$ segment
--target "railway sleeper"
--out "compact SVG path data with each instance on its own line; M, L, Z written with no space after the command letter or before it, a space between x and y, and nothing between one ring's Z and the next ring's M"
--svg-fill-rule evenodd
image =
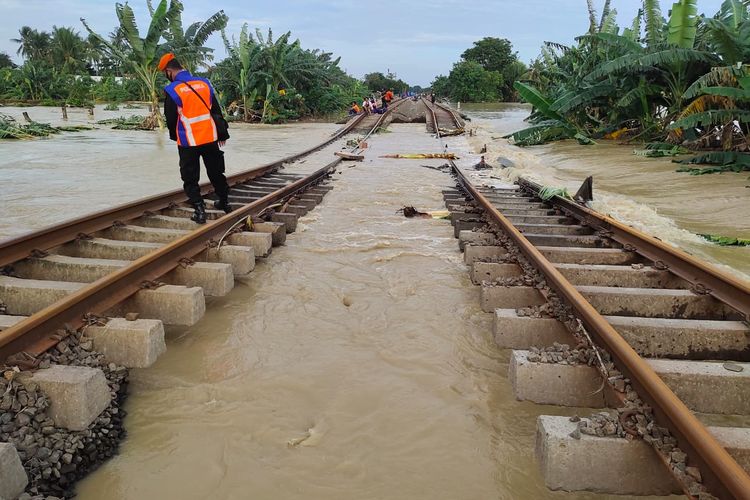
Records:
M744 323L737 321L678 320L672 319L605 316L607 320L639 355L652 358L663 358L693 360L720 360L727 359L750 362L750 332ZM554 344L572 344L573 338L563 324L554 318L519 316L516 309L496 309L494 313L493 333L496 344L501 348L527 350L533 347L548 347ZM474 264L480 268L490 266L486 264ZM505 264L491 264L491 266L509 266Z
M193 326L204 316L206 308L205 299L202 288L196 287L188 287L173 285L166 285L153 289L147 289L141 290L124 301L105 312L105 316L114 317L124 316L128 313L135 312L142 318L161 320L164 324L172 326Z
M163 229L140 226L130 224L121 226L113 226L98 233L98 236L112 240L127 241L168 244L190 233L190 231L171 229Z
M483 284L481 287L480 300L481 308L484 312L493 313L497 309L503 307L517 309L545 304L546 300L537 288L529 286L511 286L487 285Z
M566 247L560 247L540 245L536 247L543 255L547 259L551 262L557 264L603 265L630 265L644 262L643 259L637 253L615 248Z
M286 231L288 233L294 233L297 227L297 223L299 216L293 213L275 212L270 216L271 222L281 223L285 225Z
M591 235L594 231L589 227L573 224L546 224L524 223L519 223L514 225L521 233L528 233L552 235Z
M160 213L165 216L190 219L194 212L194 208L187 206L177 206L177 207L166 209ZM212 220L218 219L225 215L223 211L212 209L214 208L206 207L206 213L207 219ZM199 226L191 221L192 222L194 228Z
M470 244L465 246L464 253L464 260L466 264L470 266L480 260L490 260L502 258L507 255L507 251L504 247L493 245Z
M585 491L608 494L631 495L658 495L681 494L682 490L672 477L665 473L664 467L651 447L642 440L629 440L618 437L601 437L582 434L574 438L578 425L567 417L541 415L537 420L537 427L535 452L546 486L552 490L575 491ZM750 470L750 430L743 428L709 426L708 430L745 470Z
M460 233L463 231L471 231L475 229L485 228L487 225L486 221L482 220L480 216L476 216L475 219L469 220L464 220L456 221L456 224L454 226L454 237L459 238Z
M175 285L166 285L155 289L145 289L139 291L122 303L114 307L106 316L122 316L129 312L136 312L142 317L161 320L168 325L193 326L205 313L205 301L203 291L200 287L187 287ZM36 313L86 286L87 283L26 279L0 275L0 298L5 304L7 308L6 314L14 316L29 316Z
M633 266L611 265L599 265L559 263L554 265L568 281L575 285L617 287L642 288L686 289L691 286L688 282L665 270L658 270L653 267L640 265Z
M491 198L489 200L491 204L501 212L506 209L516 209L520 210L533 209L547 209L552 210L555 208L546 203L533 202L521 200L522 201L517 201L500 198Z
M678 397L692 410L699 413L729 415L750 415L750 363L733 363L745 369L739 372L726 369L723 362L658 359L645 360ZM607 406L605 391L600 391L602 384L601 375L597 367L584 364L567 364L533 361L529 360L530 351L513 350L510 357L509 376L517 400L552 405L573 407L602 408Z
M516 263L500 263L475 261L471 267L471 279L474 284L479 285L485 282L493 282L503 278L517 278L523 276L523 271Z
M272 222L254 222L252 228L255 232L272 234L272 245L275 247L285 245L287 231L284 223Z
M131 368L145 368L151 366L162 353L166 352L165 333L162 321L153 319L138 319L131 321L124 318L109 318L107 324L87 326L84 331L85 338L91 339L94 350L102 353L108 362Z
M619 248L622 246L613 240L602 238L596 235L567 235L551 234L529 233L523 233L527 240L536 246L578 247L591 248Z
M135 260L151 253L161 248L162 244L133 241L122 241L103 238L94 238L90 239L80 239L53 249L55 254L94 259ZM235 275L245 275L251 272L255 266L255 253L252 247L229 245L224 245L219 249L208 249L195 257L195 261L224 263L231 265Z
M464 252L466 247L471 244L476 245L493 245L497 244L497 238L492 232L484 232L465 230L459 233L459 249Z
M679 289L660 289L593 286L582 286L578 285L577 289L592 305L601 315L618 316L628 316L652 318L723 320L737 320L741 319L738 313L728 306L709 295L699 295L689 290Z

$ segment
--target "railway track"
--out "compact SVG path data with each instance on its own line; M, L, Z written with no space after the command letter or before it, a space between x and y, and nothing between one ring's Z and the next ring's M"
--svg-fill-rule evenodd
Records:
M448 107L438 103L433 104L422 96L421 100L427 109L428 127L429 131L436 134L440 137L449 134L453 131L463 129L465 123L455 111Z
M459 186L443 193L475 284L481 284L482 309L495 315L494 336L500 347L512 349L509 373L517 399L552 405L589 408L615 408L575 422L566 417L539 417L537 429L537 453L547 485L553 489L595 491L628 494L668 494L680 491L695 499L706 491L719 498L750 498L750 430L746 427L750 410L750 285L655 239L558 195L546 201L539 198L541 186L521 178L516 188L500 189L476 186L456 164L451 165ZM635 467L634 471L612 471L612 467ZM650 442L655 453L642 454Z
M188 219L191 213L182 190L176 190L89 215L22 236L0 242L0 360L27 368L35 368L38 356L70 333L90 323L92 319L118 312L141 311L140 316L164 319L165 323L192 324L203 314L203 295L223 295L231 289L234 275L247 274L254 266L254 258L269 254L272 245L283 244L285 233L294 231L296 219L318 204L329 188L320 185L342 160L336 159L308 176L282 173L283 166L308 156L358 128L364 119L364 114L353 120L325 142L298 154L229 177L230 201L236 210L227 216L222 211L208 210L209 224L196 226ZM202 184L202 192L209 200L212 196L211 184ZM382 115L370 128L370 134L381 126L386 115ZM249 232L243 222L249 217L256 221Z

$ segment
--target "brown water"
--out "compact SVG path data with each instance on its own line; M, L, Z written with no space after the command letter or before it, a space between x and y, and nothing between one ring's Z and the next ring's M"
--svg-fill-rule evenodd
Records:
M471 146L468 151L476 152L486 143L490 149L486 160L493 162L501 156L514 162L516 168L493 171L498 181L510 181L522 175L536 179L545 184L566 187L572 195L586 176L593 175L595 198L594 208L656 236L686 251L715 264L734 274L738 271L750 280L750 247L720 247L697 236L702 233L745 238L750 238L750 180L747 173L728 173L717 175L692 176L674 171L678 166L669 159L650 159L633 155L633 146L620 145L610 141L599 141L598 145L582 146L573 140L526 148L511 146L502 136L529 125L523 121L528 116L529 106L516 104L462 105L463 110L474 118L470 125L477 128L478 135L470 139Z
M97 130L60 134L41 139L18 141L0 141L0 176L3 180L1 196L0 240L118 204L181 187L176 147L165 132L119 131L95 125ZM339 127L332 124L308 123L282 126L268 126L232 124L230 130L232 137L225 148L228 173L234 173L261 165L322 142ZM26 110L33 120L54 124L90 124L85 110L69 110L69 122L63 122L59 108L36 107L26 108L4 107L1 112L22 121L21 113ZM95 113L95 121L132 114L144 114L144 110L105 111L99 106Z
M129 434L119 454L78 486L81 499L425 499L492 499L604 498L598 495L553 493L544 488L533 454L535 422L539 414L572 414L569 410L516 402L507 379L507 354L496 348L491 335L491 315L480 312L478 288L471 285L449 221L406 219L394 212L407 203L426 210L443 208L441 190L452 182L447 174L421 167L442 162L380 159L379 155L402 152L434 152L442 147L418 125L392 125L392 133L372 137L365 162L339 168L334 189L317 209L300 220L299 228L226 297L211 300L206 317L193 328L168 330L168 352L150 369L132 370L126 425ZM9 235L178 186L175 148L161 134L99 130L22 143L0 142L4 215L0 235ZM337 127L329 125L302 124L286 127L235 127L227 154L229 171L237 171L298 151L321 140ZM307 173L329 162L341 141L288 169ZM462 138L454 138L453 147L469 148ZM32 117L40 119L43 110L33 110Z
M447 174L420 167L441 162L379 159L379 155L397 152L433 152L440 146L417 125L393 125L392 133L372 137L365 162L343 167L324 203L300 220L300 228L227 297L213 301L205 318L195 328L170 330L167 353L150 369L133 370L126 425L130 433L119 454L78 486L81 499L205 498L248 499L483 499L600 498L549 492L543 485L533 455L535 416L562 410L516 402L506 376L507 357L492 341L490 315L480 312L477 287L471 285L448 220L405 219L395 211L406 203L425 209L442 209L441 189L452 183ZM309 171L330 161L330 150L315 155L297 170Z

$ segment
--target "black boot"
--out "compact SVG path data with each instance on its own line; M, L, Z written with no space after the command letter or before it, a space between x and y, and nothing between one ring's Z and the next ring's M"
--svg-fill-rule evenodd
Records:
M191 216L191 220L199 224L206 224L206 208L204 202L200 202L193 205L195 210L193 215Z
M220 200L214 202L214 208L218 210L222 210L227 214L232 213L233 209L226 198L222 198L224 199L218 199Z

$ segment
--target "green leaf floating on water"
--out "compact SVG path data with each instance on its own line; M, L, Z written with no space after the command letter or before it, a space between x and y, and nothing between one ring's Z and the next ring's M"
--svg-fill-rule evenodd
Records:
M555 196L559 196L563 198L572 200L571 196L568 192L566 188L561 188L549 186L545 186L540 189L538 195L542 200L547 201Z
M750 246L750 239L745 239L729 237L715 235L705 234L698 234L702 237L707 240L720 246Z
M645 145L644 149L640 150L634 150L632 154L639 156L653 158L672 156L691 153L691 151L680 146L669 143L659 142L653 142Z
M719 152L709 152L681 161L674 160L672 162L689 165L716 165L714 166L705 168L689 167L681 167L676 170L679 172L685 172L691 175L699 175L728 172L737 172L750 171L750 154L738 152L721 151Z

